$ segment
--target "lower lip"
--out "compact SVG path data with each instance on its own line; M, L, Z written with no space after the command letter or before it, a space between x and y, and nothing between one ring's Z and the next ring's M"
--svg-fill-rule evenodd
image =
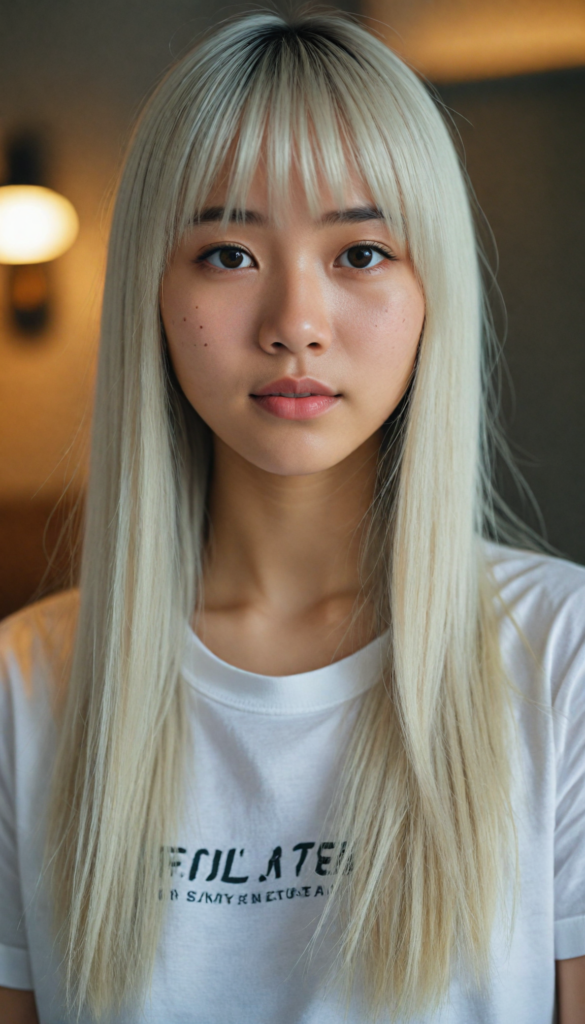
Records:
M266 411L277 417L292 420L304 420L316 418L326 412L339 402L339 396L313 395L300 398L292 398L275 395L252 396L254 402Z

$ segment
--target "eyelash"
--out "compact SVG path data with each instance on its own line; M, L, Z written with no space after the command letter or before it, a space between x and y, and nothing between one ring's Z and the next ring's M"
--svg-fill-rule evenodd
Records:
M211 247L197 257L194 262L197 264L202 264L214 253L226 251L236 251L241 252L248 256L250 259L254 259L249 252L242 246L234 244L224 244ZM222 272L219 268L211 266L210 269ZM251 268L243 268L247 270ZM229 268L223 268L226 270Z
M197 264L204 264L209 257L215 253L225 251L231 251L235 250L243 253L253 259L250 253L244 247L237 245L225 244L211 247L198 256L194 262ZM361 241L350 246L340 254L341 255L353 248L366 247L384 256L391 261L396 261L397 257L391 250L379 243L372 243L365 241ZM343 268L346 269L355 269L362 273L369 273L377 270L379 264L371 268ZM210 266L210 269L214 271L225 272L216 267ZM228 270L228 268L223 268L228 272L234 272Z
M366 241L360 241L350 246L340 254L340 256L354 248L367 248L386 257L389 261L396 261L398 258L391 250L380 243L374 243ZM343 268L346 269L353 269L358 270L362 273L370 273L376 271L378 268L379 264L377 264L373 267L361 268Z

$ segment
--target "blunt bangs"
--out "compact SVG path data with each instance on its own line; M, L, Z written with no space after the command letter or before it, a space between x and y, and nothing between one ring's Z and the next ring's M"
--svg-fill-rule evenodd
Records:
M174 217L175 239L205 207L212 188L223 176L227 181L224 225L245 211L249 189L260 161L266 161L270 214L277 222L289 196L291 172L300 178L312 216L318 215L322 192L327 189L341 209L345 202L349 177L360 180L400 245L408 244L405 211L388 132L380 129L390 112L382 109L381 96L389 92L381 79L378 91L372 89L372 72L380 68L365 67L350 48L311 32L275 24L274 30L252 36L248 28L243 47L235 46L223 68L226 87L216 86L206 103L205 116L201 116L201 90L205 89L205 58L199 62L199 81L192 91L192 118L185 108L185 128L192 137L180 190L180 203ZM227 88L227 82L241 81L240 88Z

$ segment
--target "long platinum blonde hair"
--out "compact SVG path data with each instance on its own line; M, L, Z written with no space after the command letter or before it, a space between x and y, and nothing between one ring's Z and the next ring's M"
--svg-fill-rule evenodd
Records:
M147 991L166 907L159 899L161 852L176 841L182 809L182 784L190 743L181 660L186 625L201 598L201 564L211 452L210 431L181 395L169 367L160 323L159 290L167 260L232 153L227 208L241 210L261 151L266 157L273 202L286 194L290 165L296 160L311 208L315 208L323 179L341 201L349 166L358 173L398 239L406 243L425 295L426 318L412 384L380 452L377 488L369 522L365 582L374 597L380 631L388 629L383 678L367 695L355 728L336 820L352 860L341 870L330 901L342 923L336 961L346 982L358 974L374 1017L380 1009L410 1017L440 1004L457 964L479 983L488 970L490 937L514 850L510 757L510 690L501 665L494 596L481 539L491 515L484 377L484 310L476 242L466 187L450 135L430 95L411 70L376 38L343 16L312 14L290 22L263 12L226 24L174 67L148 102L133 139L119 188L109 246L81 579L81 596L68 690L64 699L50 808L46 856L69 1003L100 1016Z

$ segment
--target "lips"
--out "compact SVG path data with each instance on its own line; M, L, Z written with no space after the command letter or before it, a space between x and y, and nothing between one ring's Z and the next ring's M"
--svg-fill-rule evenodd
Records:
M254 403L266 412L279 418L291 420L306 420L316 418L329 410L339 403L341 396L328 385L310 378L304 378L297 380L293 378L281 378L258 389L250 395Z
M251 397L261 397L271 395L298 398L319 395L333 397L337 394L330 386L311 378L303 378L298 380L286 377L274 381L254 391Z

